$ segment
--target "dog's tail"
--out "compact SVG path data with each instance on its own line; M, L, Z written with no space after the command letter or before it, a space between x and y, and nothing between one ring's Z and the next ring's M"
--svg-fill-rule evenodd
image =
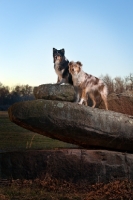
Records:
M107 99L108 93L108 89L107 85L104 81L100 79L98 84L99 84L100 93L102 93Z

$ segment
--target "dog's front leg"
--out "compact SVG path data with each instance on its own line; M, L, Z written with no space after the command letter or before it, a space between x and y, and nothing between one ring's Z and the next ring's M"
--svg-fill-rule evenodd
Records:
M87 106L86 94L86 90L84 89L82 89L80 102L78 103L82 105L83 103L84 101L86 106Z
M61 81L57 82L58 85L59 83L59 85L63 83L66 83L66 79L62 78Z
M78 87L74 87L75 91L75 101L74 102L78 103L80 99L80 89Z
M61 81L59 81L59 77L58 75L57 81L56 85L57 84Z

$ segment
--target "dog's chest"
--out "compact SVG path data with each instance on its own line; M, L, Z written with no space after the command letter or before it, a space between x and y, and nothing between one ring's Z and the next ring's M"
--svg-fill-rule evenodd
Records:
M60 70L60 66L58 65L54 65L55 71L59 78L60 80L62 77L62 75L64 71L64 69Z
M72 76L74 86L78 86L82 83L84 78L79 74L75 75Z

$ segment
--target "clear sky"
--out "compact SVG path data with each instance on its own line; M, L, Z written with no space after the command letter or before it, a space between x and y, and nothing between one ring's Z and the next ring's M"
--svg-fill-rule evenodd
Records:
M112 78L118 76L124 77L133 72L133 0L0 0L0 82L11 87L17 84L28 84L32 86L36 86L47 83L55 83L57 79L53 66L52 51L53 47L58 49L65 48L65 54L69 61L81 61L83 65L83 69L88 73L99 77L101 75L109 74Z

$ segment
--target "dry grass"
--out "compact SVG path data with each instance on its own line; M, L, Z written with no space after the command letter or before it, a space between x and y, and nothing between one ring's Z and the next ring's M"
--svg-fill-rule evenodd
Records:
M2 186L0 188L0 200L32 200L86 200L132 200L133 198L133 182L126 180L118 180L105 184L101 183L93 185L89 185L87 182L73 183L68 182L61 180L54 179L54 180L48 177L46 179L42 180L37 179L35 180L12 180L8 185Z

